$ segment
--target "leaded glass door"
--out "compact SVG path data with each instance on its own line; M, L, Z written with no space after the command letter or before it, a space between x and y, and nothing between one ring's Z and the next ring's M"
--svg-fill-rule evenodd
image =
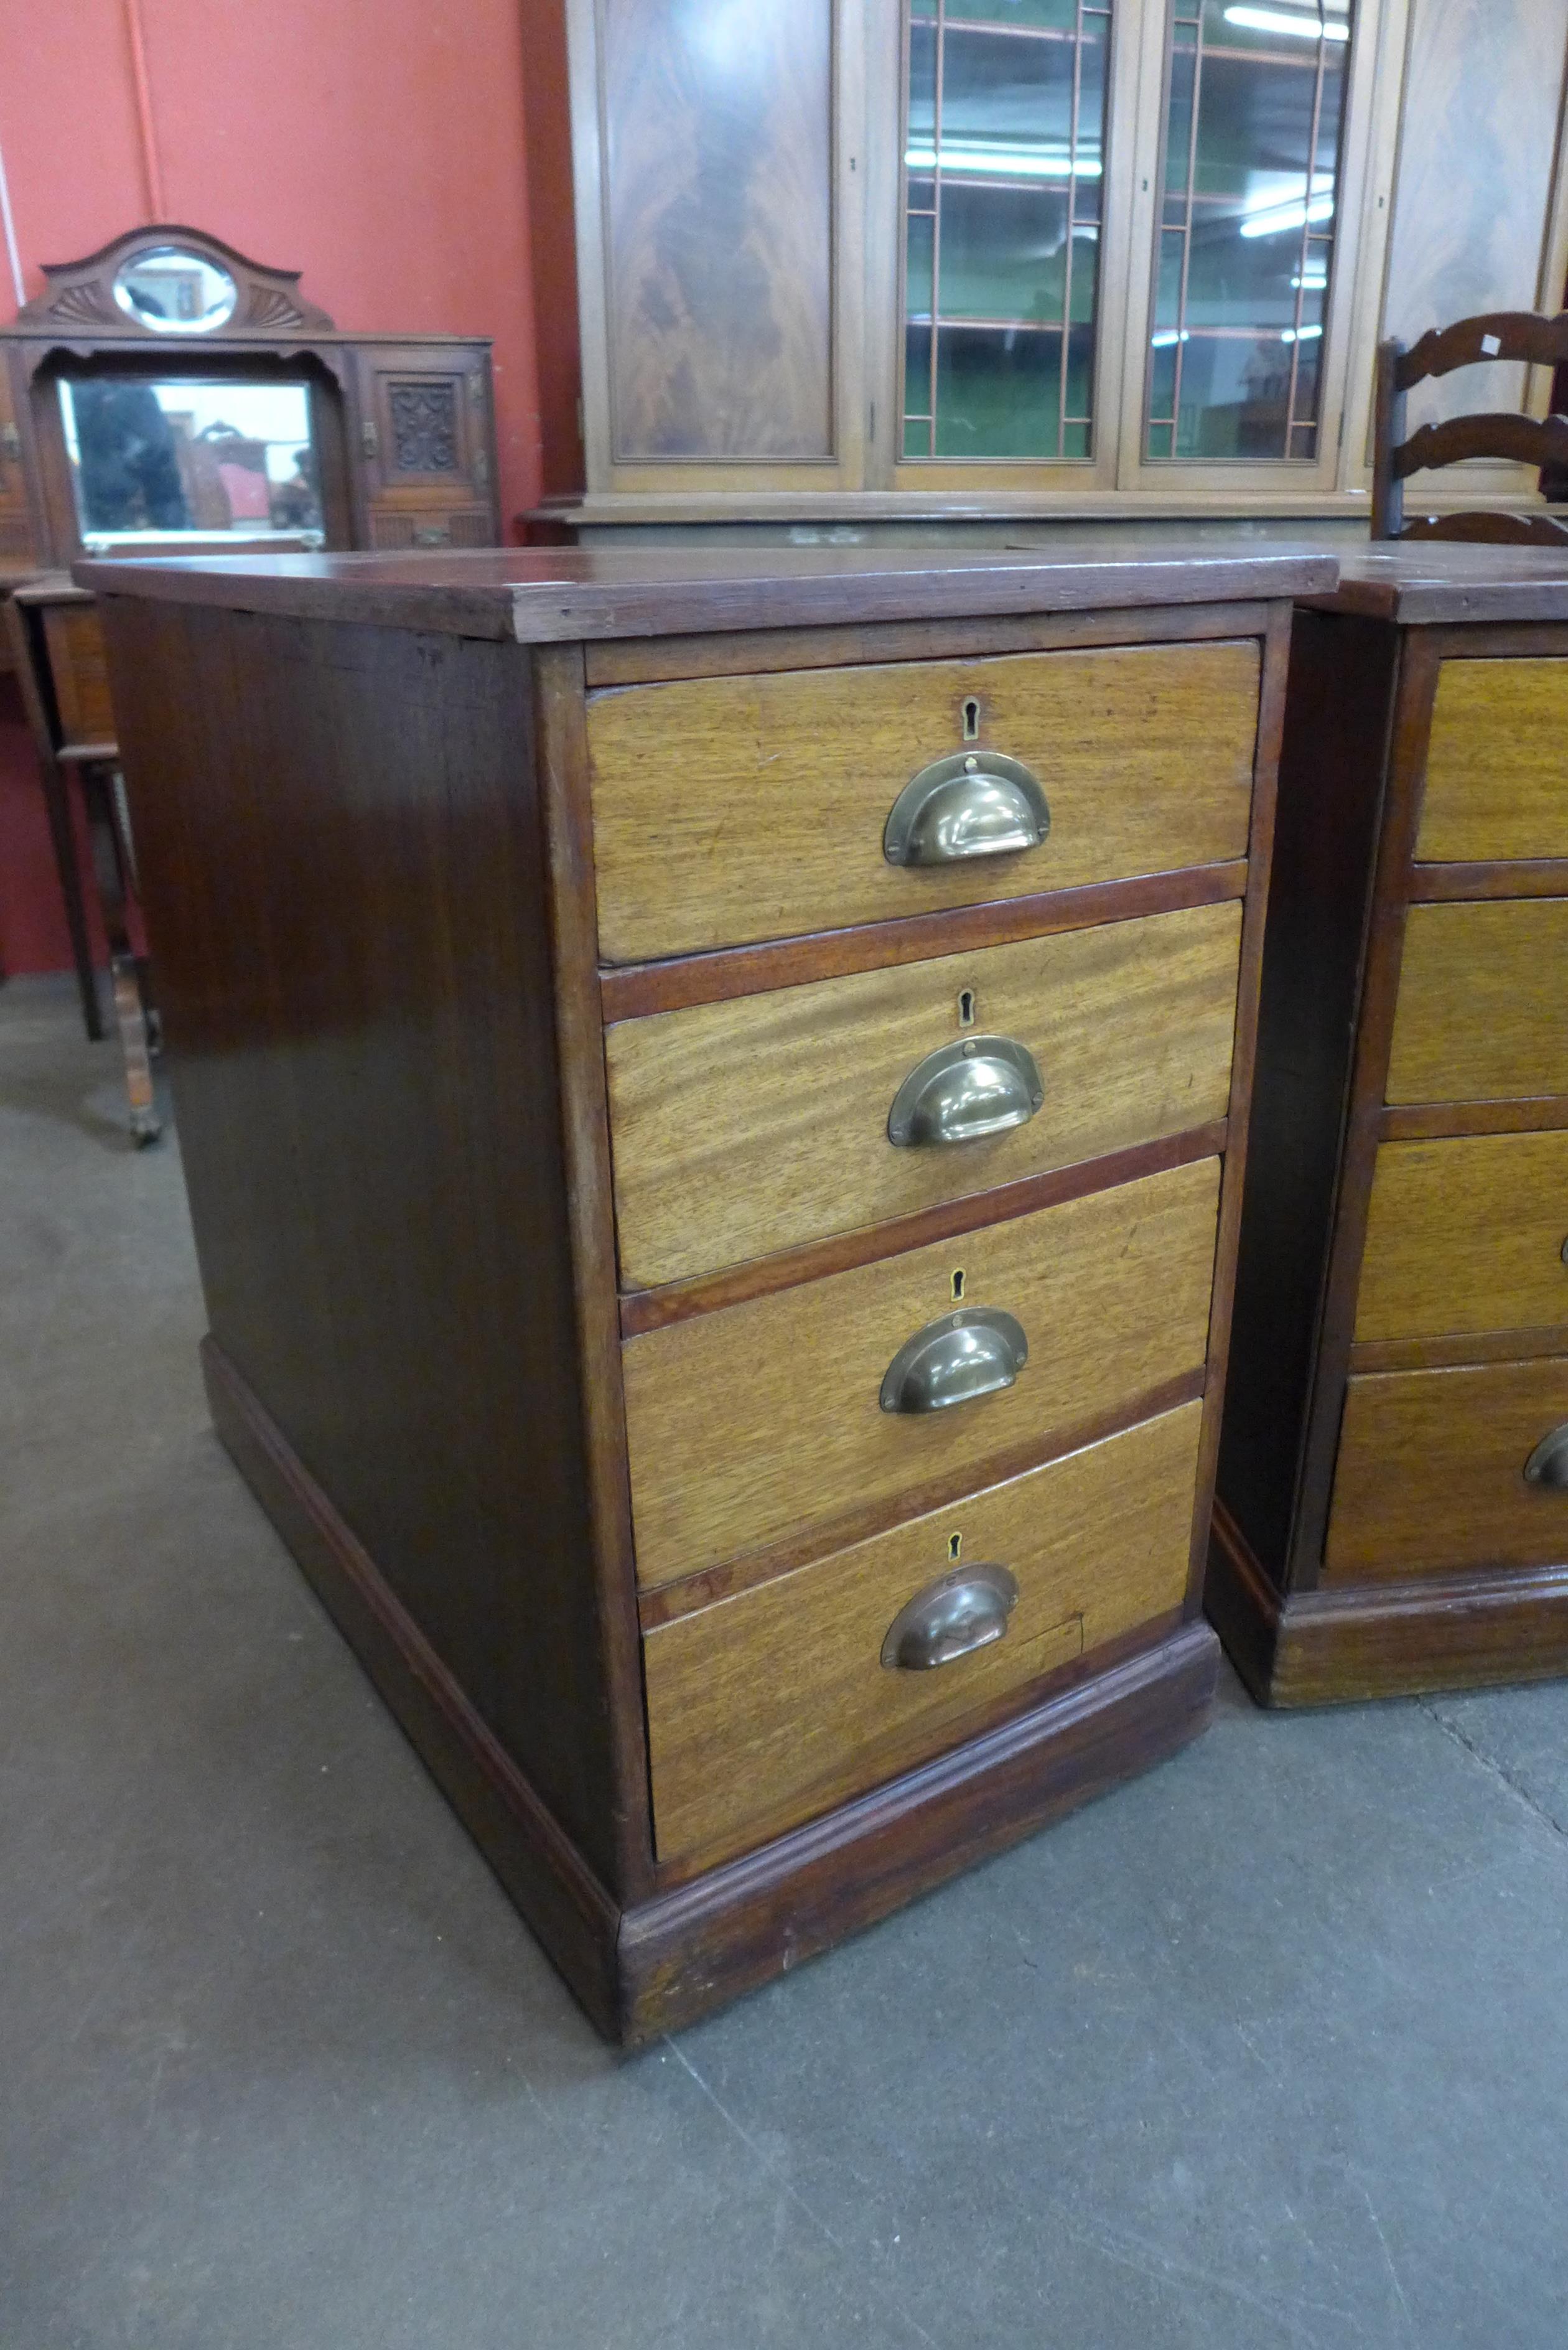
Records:
M1115 448L1097 422L1097 390L1106 360L1105 286L1127 208L1113 182L1108 130L1116 80L1113 12L1127 0L909 0L903 17L898 266L899 300L894 454L906 484L955 478L949 469L987 468L989 477L1037 481L1061 467L1063 482L1093 483Z
M1377 0L1146 0L1140 181L1127 323L1121 485L1247 500L1316 500L1336 478L1355 304L1361 301L1366 370L1376 329L1355 267L1362 239Z
M1317 454L1323 339L1334 251L1352 0L1272 0L1266 7L1221 0L1172 0L1154 315L1148 368L1145 454L1148 459L1313 460Z
M1374 57L1390 0L905 0L898 6L898 118L877 172L890 214L881 255L872 229L869 317L892 290L897 303L881 376L892 414L871 455L899 490L1085 497L1142 493L1150 507L1320 509L1336 477L1355 300L1370 351L1377 287L1355 269L1363 239Z

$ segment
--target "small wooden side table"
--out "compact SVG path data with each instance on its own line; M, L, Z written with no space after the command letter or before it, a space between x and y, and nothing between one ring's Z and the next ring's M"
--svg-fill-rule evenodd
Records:
M70 804L67 774L78 775L87 814L92 879L109 945L112 996L124 1057L130 1132L140 1145L160 1135L151 1062L157 1028L144 961L135 951L127 914L136 890L134 855L119 769L119 755L100 627L93 597L59 572L26 580L16 588L5 607L8 639L36 746L87 1034L96 1042L106 1034L92 953L86 887Z

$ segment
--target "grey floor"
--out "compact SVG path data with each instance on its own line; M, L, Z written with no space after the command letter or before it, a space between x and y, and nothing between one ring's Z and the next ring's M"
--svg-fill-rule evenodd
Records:
M1304 1717L1263 1717L1230 1686L1213 1731L1183 1757L712 2022L628 2059L597 2043L359 1674L207 1430L193 1357L202 1318L173 1142L139 1156L122 1139L112 1046L87 1047L62 985L19 981L0 994L0 2350L749 2350L751 2346L1266 2350L1278 2345L1560 2350L1568 2343L1568 1692L1554 1687Z

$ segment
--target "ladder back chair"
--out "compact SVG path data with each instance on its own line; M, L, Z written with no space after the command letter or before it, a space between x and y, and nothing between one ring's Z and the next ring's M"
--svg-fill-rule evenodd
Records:
M1375 452L1371 535L1374 539L1437 539L1568 547L1568 522L1544 512L1524 515L1481 509L1405 521L1405 483L1410 474L1478 457L1511 460L1542 468L1542 492L1549 496L1568 484L1568 416L1554 413L1542 420L1514 412L1479 412L1424 425L1406 437L1407 395L1415 385L1464 366L1501 359L1557 369L1568 362L1568 311L1550 318L1523 311L1475 316L1429 331L1409 348L1391 338L1378 348L1375 417Z

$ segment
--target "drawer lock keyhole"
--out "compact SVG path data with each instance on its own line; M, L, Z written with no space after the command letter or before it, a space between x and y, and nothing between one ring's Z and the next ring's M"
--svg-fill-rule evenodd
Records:
M962 740L967 743L978 740L980 730L980 703L977 698L971 696L964 699L961 705Z

